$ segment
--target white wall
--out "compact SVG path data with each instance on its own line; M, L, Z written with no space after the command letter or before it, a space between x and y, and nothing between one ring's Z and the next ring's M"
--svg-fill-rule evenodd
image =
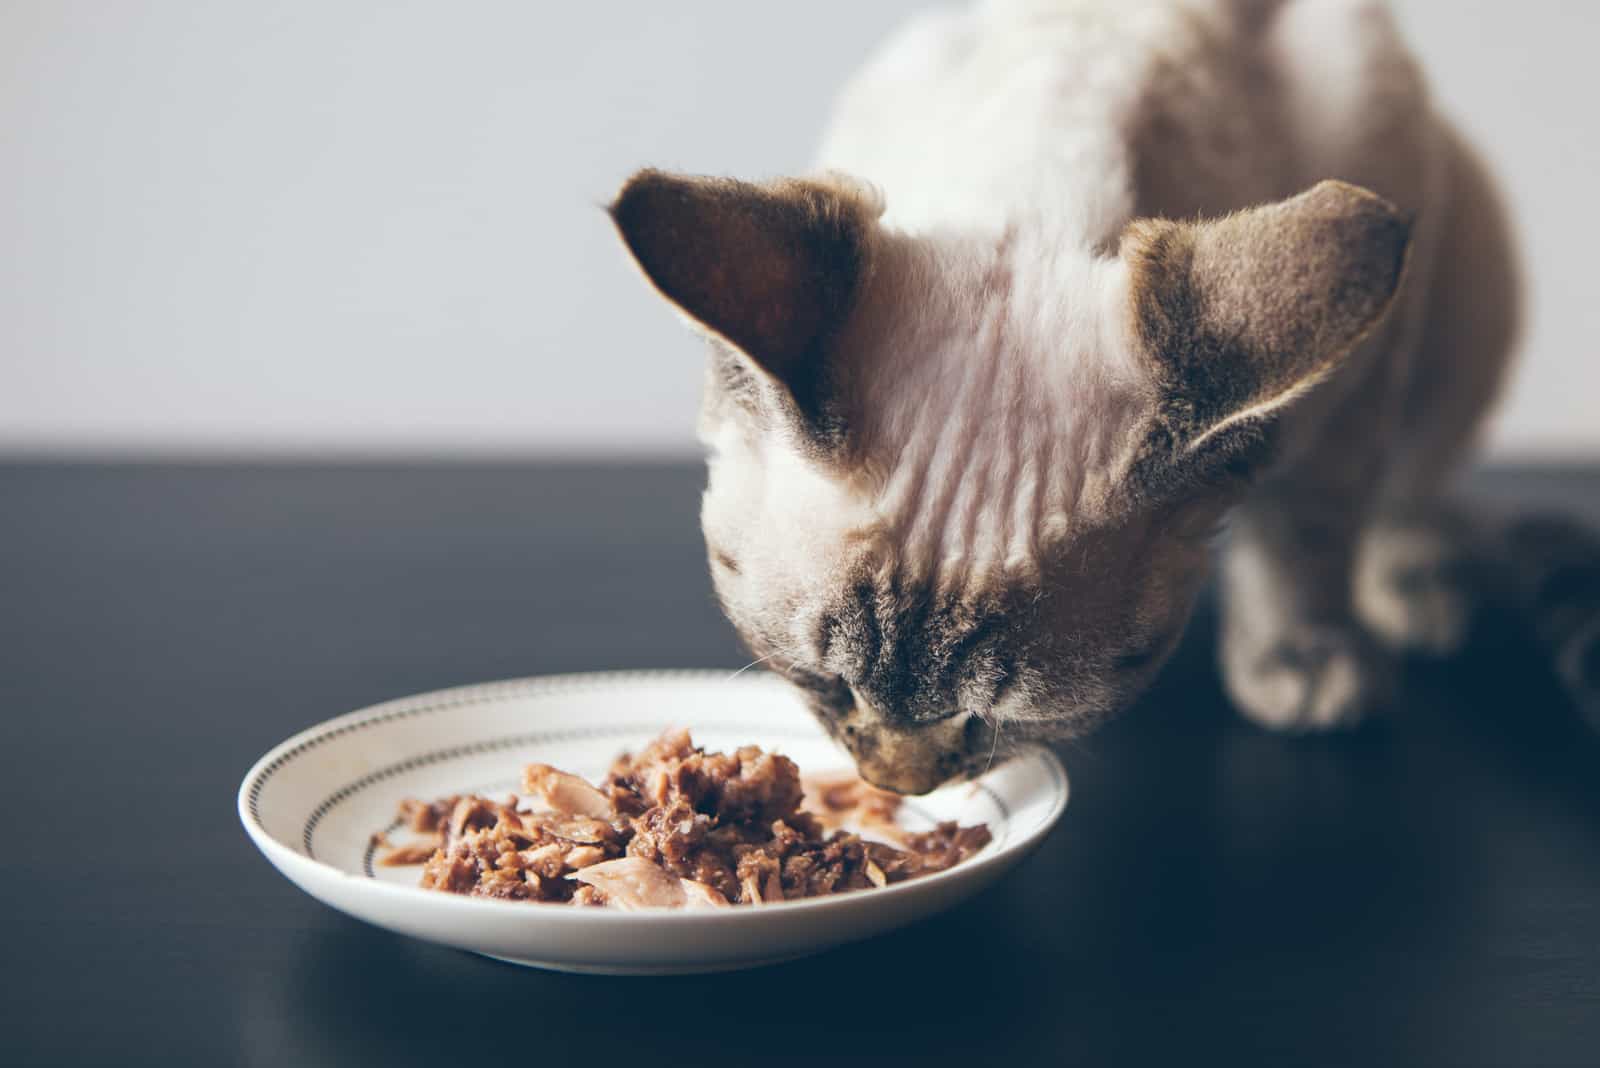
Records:
M701 351L626 267L599 206L636 164L760 176L804 167L834 86L915 2L817 0L807 3L334 2L256 3L225 0L0 0L0 450L409 453L690 452ZM1445 103L1499 164L1527 237L1534 297L1524 370L1496 434L1502 451L1600 452L1600 422L1589 413L1600 390L1600 308L1586 255L1600 233L1587 200L1600 166L1592 43L1600 22L1592 4L1544 0L1400 0Z

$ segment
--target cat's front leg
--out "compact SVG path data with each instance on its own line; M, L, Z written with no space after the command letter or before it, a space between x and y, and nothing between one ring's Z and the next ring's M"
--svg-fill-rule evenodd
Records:
M1393 691L1393 666L1389 657L1356 620L1351 601L1351 577L1361 526L1361 505L1333 498L1253 501L1237 512L1222 570L1221 663L1225 687L1241 713L1260 725L1279 730L1322 731L1355 726L1385 706Z
M1369 630L1397 654L1416 654L1438 658L1455 654L1464 646L1486 584L1481 555L1468 519L1441 502L1431 501L1424 505L1385 509L1364 531L1355 572L1355 598L1357 610Z

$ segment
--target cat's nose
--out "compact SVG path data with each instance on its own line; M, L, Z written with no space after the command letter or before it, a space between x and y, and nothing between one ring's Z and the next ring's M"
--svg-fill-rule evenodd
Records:
M925 794L962 774L967 768L972 751L971 740L974 717L957 715L931 722L909 723L893 720L858 694L851 710L838 721L835 732L851 754L863 779L878 787L904 794Z

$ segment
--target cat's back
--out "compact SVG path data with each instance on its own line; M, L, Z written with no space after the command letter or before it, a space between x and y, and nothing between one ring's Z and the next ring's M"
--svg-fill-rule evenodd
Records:
M1105 239L1133 215L1213 213L1290 194L1325 176L1365 183L1402 202L1412 200L1406 177L1415 168L1397 137L1414 136L1426 110L1421 83L1382 0L986 0L921 14L890 39L842 92L818 162L861 175L885 187L892 222L915 229L944 225L1005 226L1022 214L1048 214L1093 242Z

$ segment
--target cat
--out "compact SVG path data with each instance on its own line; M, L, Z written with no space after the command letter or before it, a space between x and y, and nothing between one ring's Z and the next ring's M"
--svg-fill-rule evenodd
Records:
M699 432L710 453L702 519L715 591L751 651L803 689L820 720L875 785L914 794L983 770L1012 741L1077 735L1131 703L1180 641L1224 523L1219 650L1225 687L1242 714L1269 729L1316 731L1351 727L1388 705L1400 655L1448 655L1464 641L1472 596L1452 564L1463 545L1428 519L1505 380L1518 322L1518 269L1507 220L1485 165L1436 109L1385 4L1369 0L990 0L921 15L893 37L841 92L813 174L758 183L643 170L628 180L609 209L622 241L647 280L711 346Z

